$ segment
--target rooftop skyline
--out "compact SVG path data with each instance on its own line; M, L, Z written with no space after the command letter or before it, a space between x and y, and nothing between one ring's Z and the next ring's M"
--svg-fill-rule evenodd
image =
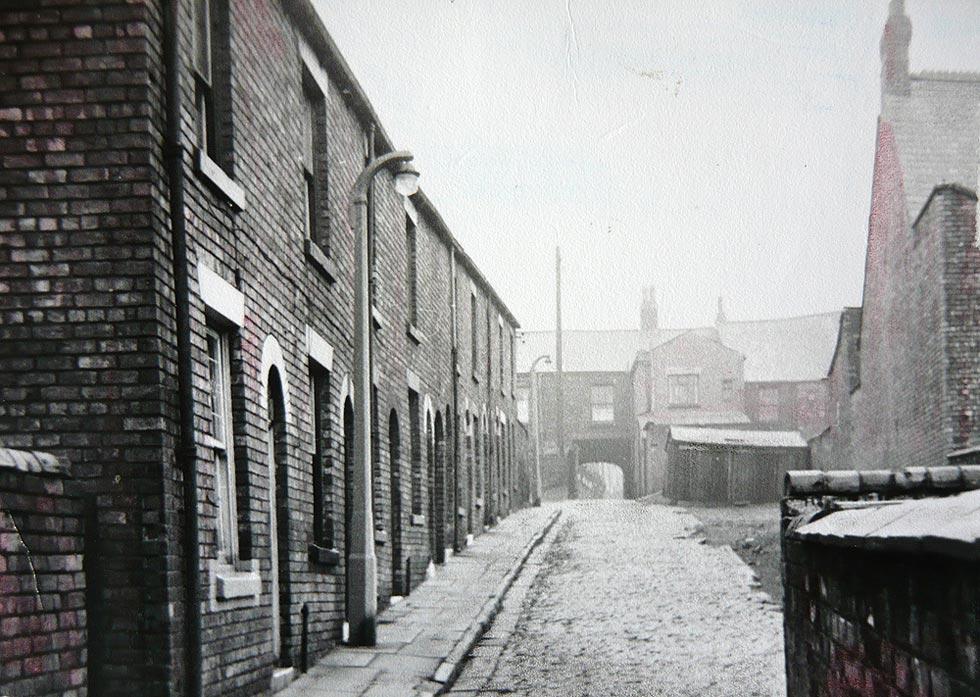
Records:
M729 320L782 317L824 312L860 304L876 125L879 108L879 45L888 3L816 2L800 6L765 0L716 2L705 8L678 2L634 1L613 6L593 0L546 0L529 9L518 3L423 2L410 7L377 0L318 0L318 9L397 145L415 151L426 190L460 241L527 330L553 326L553 293L555 244L563 246L564 326L578 328L634 328L641 286L656 286L662 325L699 326L714 320L717 296L724 296ZM980 70L980 4L966 0L931 4L910 0L913 70Z

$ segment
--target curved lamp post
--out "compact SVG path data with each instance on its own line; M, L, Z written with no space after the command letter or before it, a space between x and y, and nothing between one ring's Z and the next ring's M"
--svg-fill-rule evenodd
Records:
M529 370L530 386L530 413L532 433L534 444L534 463L535 467L534 494L534 506L540 506L542 495L542 487L540 459L541 455L538 406L538 390L536 370L538 363L543 361L547 365L551 364L550 355L544 354L535 359L532 363Z
M394 175L396 190L405 197L417 192L419 173L410 163L414 156L408 151L395 151L372 159L358 177L351 192L351 218L355 241L355 289L353 390L354 394L354 475L352 483L353 500L351 546L348 556L349 591L347 613L349 630L348 644L358 646L372 646L376 644L377 575L372 505L372 454L369 421L371 410L371 312L369 292L370 267L369 252L370 246L367 209L369 188L376 174L386 168Z

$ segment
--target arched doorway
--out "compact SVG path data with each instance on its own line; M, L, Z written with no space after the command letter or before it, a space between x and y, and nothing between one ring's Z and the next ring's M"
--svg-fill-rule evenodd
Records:
M273 651L281 668L293 665L290 654L291 632L289 597L289 523L287 454L284 392L278 369L273 367L269 370L266 395L268 420L267 425L268 469L270 481L271 526L270 535L272 625Z
M352 519L354 507L354 494L353 490L354 472L354 440L355 436L354 413L351 398L347 397L344 402L343 419L343 432L344 492L344 543L345 619L349 620L348 612L351 606L350 595L351 588L350 557L352 546Z
M390 500L391 560L391 594L396 596L402 595L405 589L402 567L402 511L400 434L397 413L392 410L389 417L388 434L390 474Z

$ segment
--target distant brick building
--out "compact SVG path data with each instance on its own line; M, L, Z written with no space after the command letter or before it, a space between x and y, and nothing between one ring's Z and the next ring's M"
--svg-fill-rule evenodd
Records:
M980 442L980 255L976 242L978 162L980 158L980 75L909 71L911 25L901 2L893 0L882 40L882 108L878 123L863 301L856 342L853 323L843 327L832 384L851 383L848 390L834 389L830 411L841 416L841 424L815 443L815 462L829 456L829 466L865 468L935 465L950 459L976 458Z
M806 439L822 432L827 427L827 371L832 357L840 312L785 319L729 322L721 306L714 326L691 329L660 328L655 295L651 287L644 291L640 312L640 330L563 331L565 427L566 444L579 462L610 462L624 469L624 494L631 496L661 490L665 471L667 434L671 425L725 426L774 430L799 430ZM542 438L544 487L562 489L565 481L565 466L559 462L555 445L555 383L553 366L541 366L539 408ZM555 332L524 332L518 348L519 403L528 402L529 365L538 355L555 353Z
M79 3L7 3L0 11L0 129L4 133L0 185L0 446L48 451L70 462L81 495L96 505L97 548L86 552L85 566L100 581L87 596L88 633L87 670L95 694L184 695L201 679L205 694L262 695L343 638L351 513L353 393L351 388L354 256L348 195L366 160L394 147L309 1L207 0ZM525 431L516 420L514 358L516 320L460 246L424 193L404 199L383 173L371 191L373 342L373 509L380 603L410 591L436 562L527 498ZM67 671L63 689L75 688L78 675Z
M840 469L853 458L849 450L852 441L851 432L853 428L853 395L859 386L860 360L859 344L861 327L861 308L845 307L841 315L838 337L828 376L829 388L828 398L830 407L828 414L829 425L822 433L811 439L811 465L818 469Z

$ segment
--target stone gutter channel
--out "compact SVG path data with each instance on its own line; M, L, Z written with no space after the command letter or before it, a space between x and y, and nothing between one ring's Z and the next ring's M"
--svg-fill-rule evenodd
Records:
M275 693L279 697L431 697L448 691L462 670L471 651L489 629L502 606L505 597L531 555L559 519L562 510L554 504L515 512L475 540L474 544L452 557L410 595L394 604L378 616L378 645L371 647L338 647L319 660L308 672Z
M483 605L477 617L460 638L451 652L440 664L433 677L433 681L443 685L435 694L441 694L450 688L462 669L468 655L472 648L483 636L491 626L503 603L504 598L535 548L539 545L557 521L561 513L560 508L552 514L544 525L521 550L517 561L500 582L494 592Z

